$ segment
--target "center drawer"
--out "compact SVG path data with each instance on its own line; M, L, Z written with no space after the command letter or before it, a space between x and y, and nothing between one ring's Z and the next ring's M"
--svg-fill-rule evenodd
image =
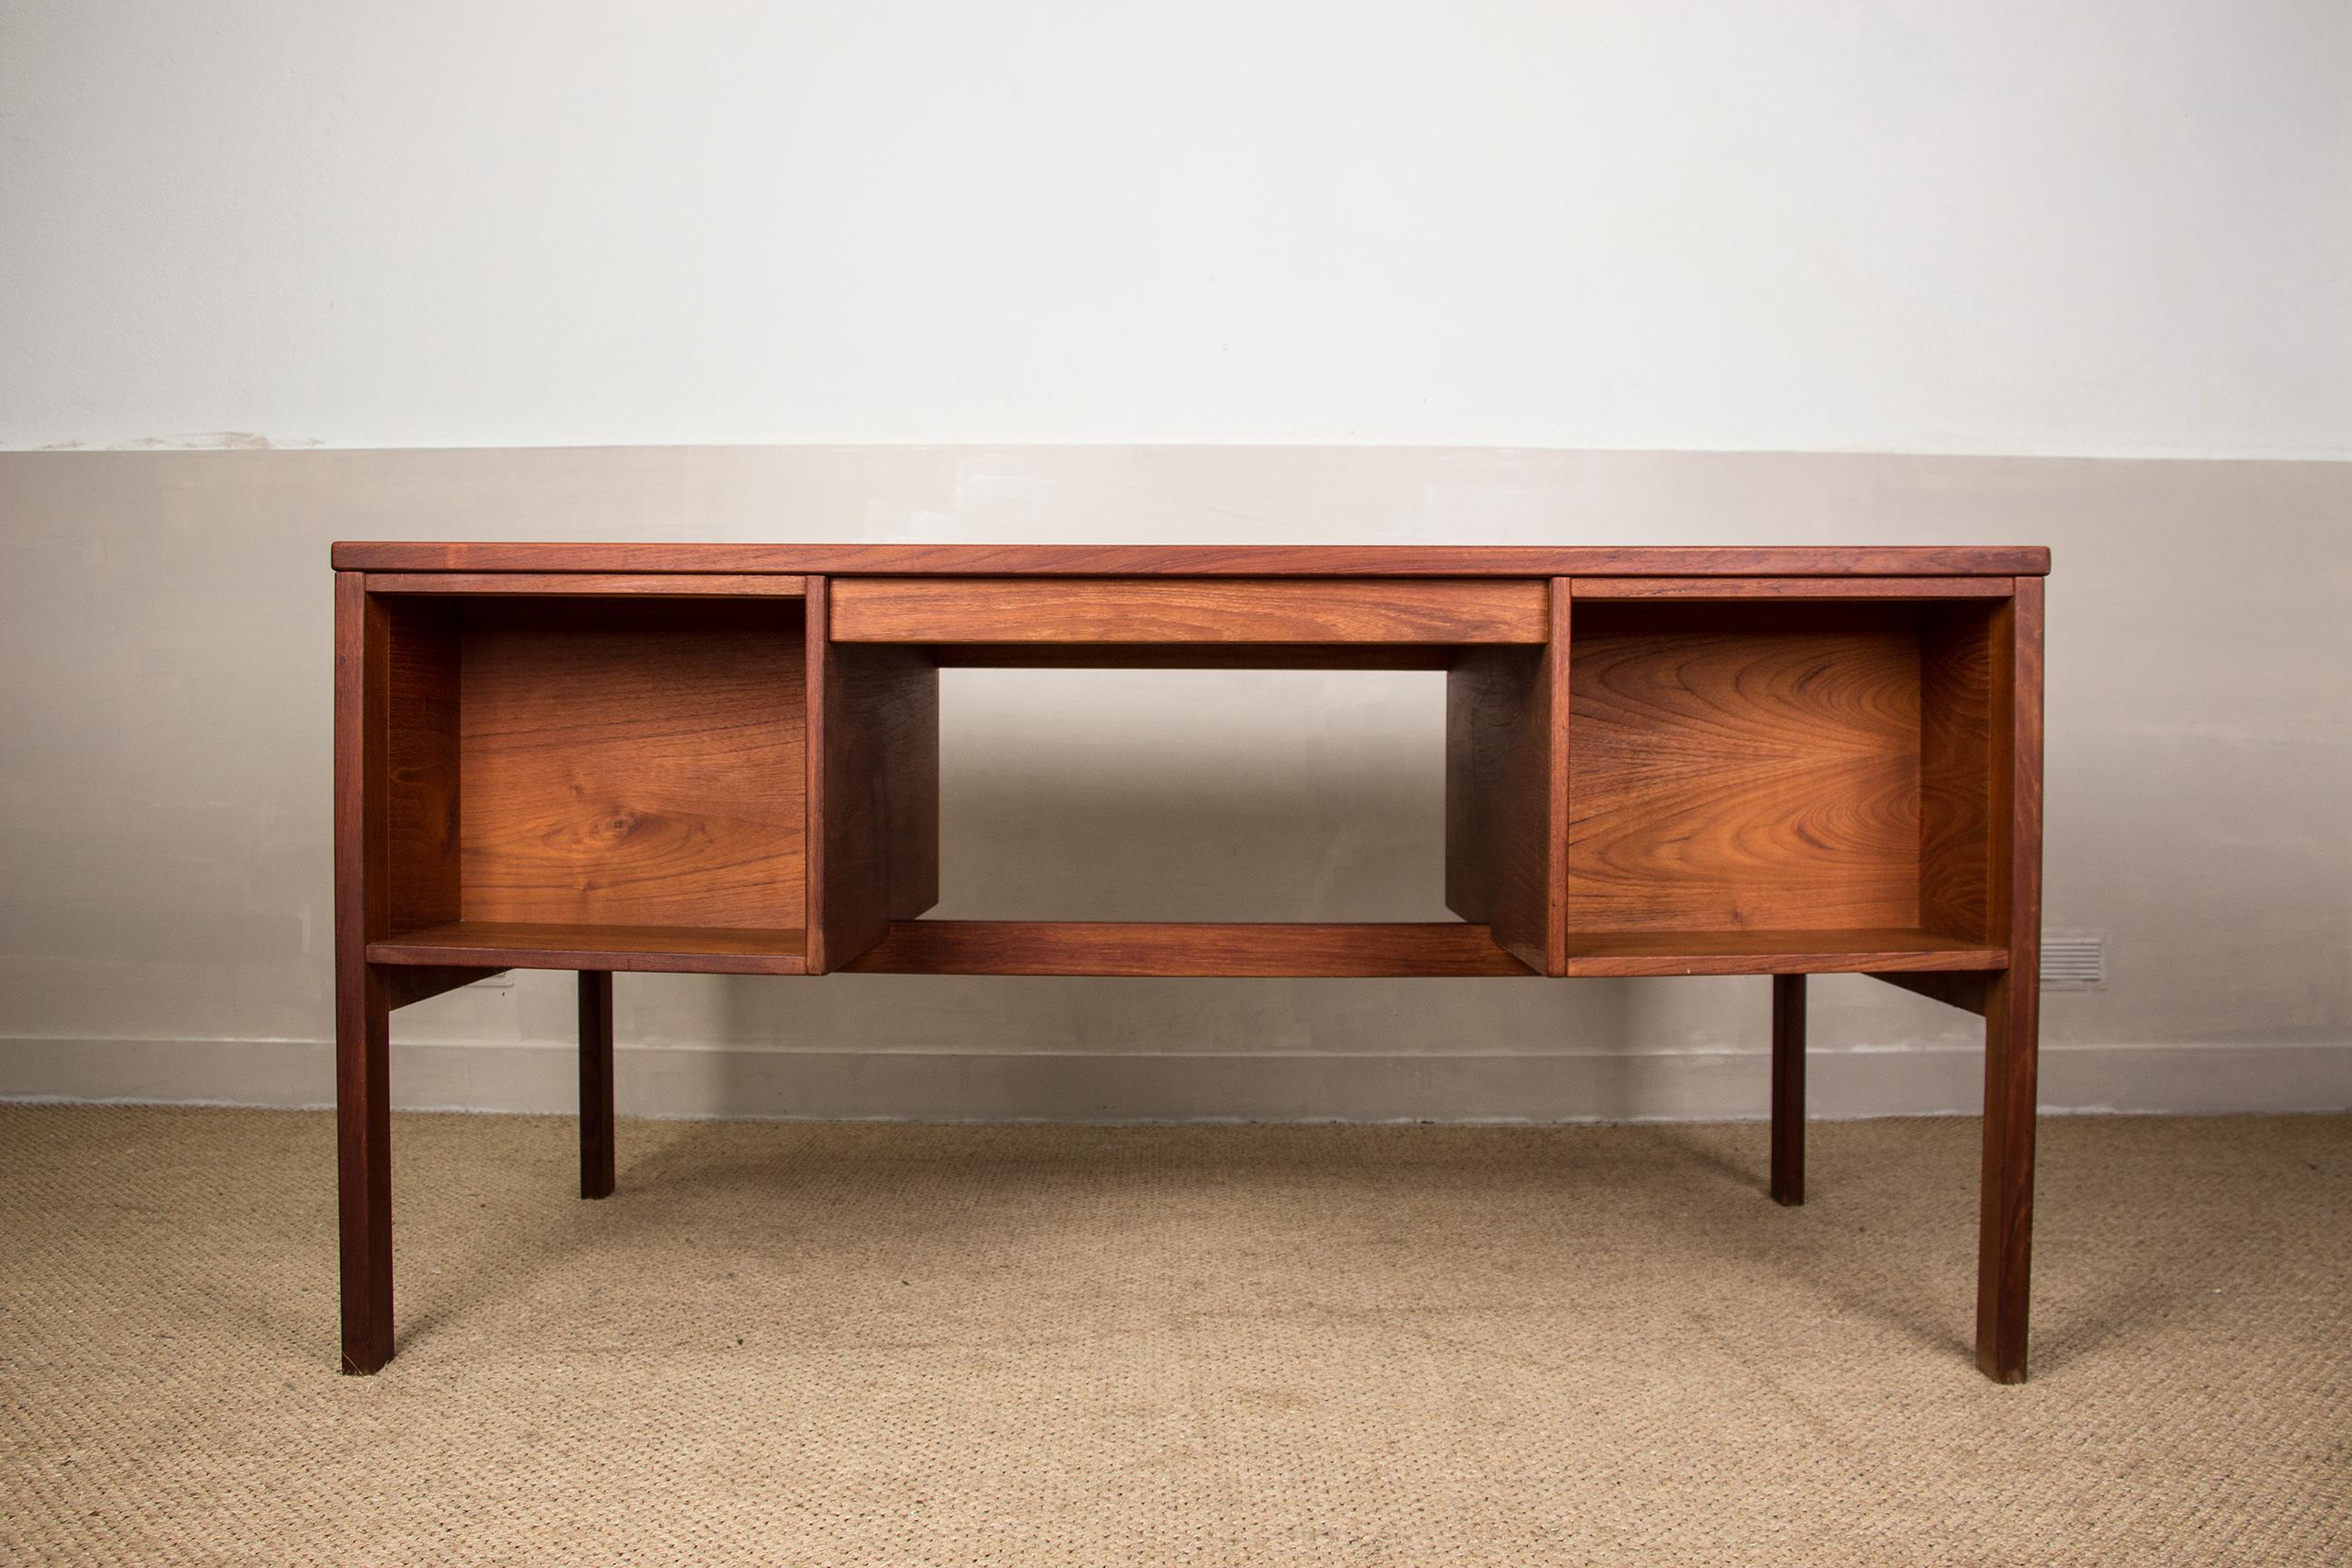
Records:
M835 642L919 644L1066 644L1433 645L1542 644L1548 639L1549 584L1545 579L1339 579L850 577L831 582L830 636Z

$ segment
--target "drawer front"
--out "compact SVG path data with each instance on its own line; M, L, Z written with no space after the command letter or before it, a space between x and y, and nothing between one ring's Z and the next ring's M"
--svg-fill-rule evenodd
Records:
M1104 579L908 578L836 578L831 584L831 637L835 642L941 644L1541 644L1548 636L1549 584L1543 579Z

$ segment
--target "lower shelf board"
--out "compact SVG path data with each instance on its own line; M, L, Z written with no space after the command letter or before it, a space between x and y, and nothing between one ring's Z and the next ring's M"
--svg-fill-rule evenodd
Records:
M1572 976L1644 976L2002 970L2009 966L2007 950L1915 930L1875 928L1856 930L1706 931L1570 932L1567 973Z
M727 973L799 974L806 973L804 931L797 929L737 929L707 927L573 926L461 921L414 931L368 944L367 960L381 964Z
M880 943L845 967L849 972L1061 976L1444 977L1527 975L1532 972L1494 942L1487 926L1463 922L1302 923L1056 922L918 920L894 922Z
M1529 975L1533 971L1496 944L1485 924L1464 922L1286 923L1085 922L917 920L894 922L878 944L842 968L850 973L1131 977L1496 977ZM368 961L384 965L769 974L806 973L804 933L800 930L550 925L462 921L408 932L368 945ZM1825 973L1990 972L2007 967L2006 951L1916 931L1874 929L1853 931L1570 933L1567 973L1574 977Z

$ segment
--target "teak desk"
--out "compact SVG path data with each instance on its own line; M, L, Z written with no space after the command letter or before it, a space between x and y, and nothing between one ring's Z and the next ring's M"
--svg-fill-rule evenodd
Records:
M374 1373L394 1352L387 1089L390 1012L509 967L579 971L583 1196L613 1192L613 972L1263 976L1772 975L1771 1194L1802 1202L1805 974L1858 972L1980 1015L1987 1020L1976 1359L1990 1377L2025 1375L2037 1049L2044 549L1625 549L429 543L335 544L335 807L342 1356L346 1372ZM1445 901L1459 921L1369 925L938 921L938 668L950 665L1444 669L1446 673Z

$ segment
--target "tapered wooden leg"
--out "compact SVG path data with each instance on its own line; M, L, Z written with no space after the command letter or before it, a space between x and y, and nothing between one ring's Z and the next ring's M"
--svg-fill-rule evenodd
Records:
M1977 1326L1977 1362L1984 1374L2000 1383L2021 1383L2027 1375L2032 1219L2037 1099L2039 972L2042 919L2043 586L2040 577L2019 577L2011 602L1997 616L1994 627L1996 718L1995 815L1993 931L2009 943L2009 964L1985 989L1986 1047Z
M1770 1189L1772 1198L1783 1205L1800 1205L1804 1200L1806 1099L1806 982L1803 974L1773 975Z
M612 974L608 972L583 971L579 973L581 1194L584 1200L610 1197L615 1186L613 1003Z
M1986 1080L1982 1148L1977 1362L1985 1374L2000 1383L2021 1383L2026 1378L2038 1059L2038 984L2029 966L2021 974L2013 970L1992 983L1987 996Z
M389 1142L388 1000L367 965L344 964L338 977L338 1121L342 1371L356 1374L374 1373L392 1357L394 1345Z

